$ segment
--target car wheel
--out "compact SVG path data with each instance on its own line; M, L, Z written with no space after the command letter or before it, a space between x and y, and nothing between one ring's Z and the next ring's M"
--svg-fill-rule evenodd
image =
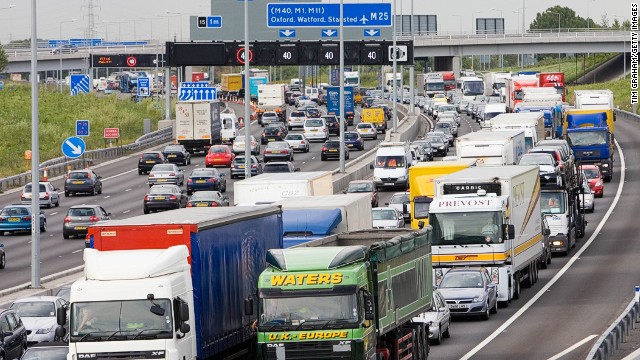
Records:
M4 236L4 231L0 231L0 236Z
M40 231L41 233L45 233L47 229L47 227L46 218L42 223L40 227Z
M231 179L235 179L235 176L234 175L230 175L230 177Z
M321 161L326 161L326 158L323 156L321 156Z
M63 231L63 239L69 239L70 237L71 236L67 233L64 233Z
M60 205L60 198L59 195L55 204L55 207L59 207Z
M442 334L444 338L450 338L450 331L451 323L449 322L448 326L446 331L442 332L444 333Z
M498 302L497 299L494 305L492 309L491 307L490 313L493 314L497 314L498 312Z
M102 185L100 185L98 192L98 194L102 194Z
M65 193L64 191L65 197L69 197L70 196L70 192L69 191L65 191Z
M438 345L440 345L442 342L443 335L442 334L442 330L440 327L438 330L437 338L433 340L433 344Z
M6 260L5 255L3 252L2 257L0 257L0 269L4 269L6 266ZM1 354L0 356L0 360L2 360Z
M490 314L491 309L490 311L488 301L486 305L485 309L486 308L485 312L481 315L481 319L487 321L485 320L489 320Z
M187 195L190 196L192 195L192 191L188 190L187 191Z
M149 214L150 211L148 210L150 209L144 208L144 212L143 210L144 214Z
M227 189L226 183L225 183L221 191L221 193L225 193Z
M187 162L188 163L186 158L183 162L183 166L187 166Z
M95 196L97 193L96 189L94 186L91 191L91 196Z
M143 174L143 171L139 169L138 170L138 174L141 175Z

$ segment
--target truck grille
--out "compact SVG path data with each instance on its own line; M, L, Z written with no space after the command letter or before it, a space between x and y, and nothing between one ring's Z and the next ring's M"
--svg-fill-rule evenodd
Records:
M351 359L351 348L350 341L312 341L307 342L290 342L278 344L265 344L266 348L266 360L276 360L279 358L283 358L287 360L311 360L315 359L320 360L338 360L342 359L347 360ZM278 357L277 354L284 352L284 357ZM283 345L281 346L271 346L273 345Z

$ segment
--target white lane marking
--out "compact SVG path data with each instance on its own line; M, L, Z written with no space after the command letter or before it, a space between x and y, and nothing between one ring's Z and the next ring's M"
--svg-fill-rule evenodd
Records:
M315 157L312 157L312 160L315 160Z
M106 178L102 179L102 182L119 177L127 174L133 172L137 171L137 168L117 174Z
M586 338L575 344L565 350L550 358L547 360L557 360L566 355L570 353L574 350L593 339L594 338L598 336L594 334L587 336Z
M611 205L589 239L579 251L574 254L560 271L520 309L484 340L461 358L461 360L468 360L493 340L500 335L513 323L529 309L540 297L546 293L548 289L556 283L564 274L580 257L582 253L588 249L598 235L612 213L620 198L624 186L626 169L625 158L616 139L615 143L620 159L620 180L616 195Z
M57 214L59 212L53 212L48 215L51 216L52 216Z
M80 249L73 251L72 254L74 254L82 251L84 249Z
M131 188L127 189L126 188L125 192L128 192L132 190Z
M640 358L640 349L639 349L635 351L622 359L623 360L638 360L636 359Z
M125 214L131 211L132 210L126 210L122 213Z
M103 198L106 199L107 199L111 197L112 196L108 195Z

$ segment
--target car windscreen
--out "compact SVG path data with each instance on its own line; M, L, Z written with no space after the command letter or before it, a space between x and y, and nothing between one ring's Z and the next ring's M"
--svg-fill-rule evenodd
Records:
M552 158L552 157L547 154L543 154L537 155L529 154L531 155L526 155L521 158L519 162L519 165L555 165L555 163Z
M371 183L352 183L348 185L348 189L347 192L350 193L367 192L371 192L373 191L373 187Z
M11 305L11 309L16 310L21 317L55 317L55 307L53 302L49 301L34 301L32 302L16 302Z
M408 194L397 194L391 197L390 203L397 204L401 204L410 201L409 196Z
M373 210L372 213L372 219L375 220L393 220L395 219L395 215L394 211L390 210Z

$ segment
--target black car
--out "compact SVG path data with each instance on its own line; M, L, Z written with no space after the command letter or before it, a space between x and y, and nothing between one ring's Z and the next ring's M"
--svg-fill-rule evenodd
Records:
M266 127L265 127L262 133L261 138L261 144L264 145L274 141L283 141L288 133L286 127L279 124L272 124Z
M340 159L340 141L334 140L329 140L324 143L322 148L321 155L321 161L325 161L330 158L335 159ZM349 159L349 152L348 148L345 143L344 150L345 154L343 159Z
M66 360L69 349L69 344L64 342L44 342L35 344L28 348L20 359L21 360L40 360L44 359L49 360Z
M448 141L445 140L443 136L435 134L431 135L427 135L424 139L431 143L432 149L435 154L439 156L446 156L448 152Z
M75 170L68 173L65 180L64 191L66 197L80 193L87 193L92 195L101 194L102 192L102 184L101 179L103 178L91 170L86 169L84 170Z
M141 175L145 173L149 173L155 164L163 164L168 162L162 152L158 151L150 151L142 154L139 160L138 165L138 174Z
M244 177L245 173L245 156L239 156L234 159L231 167L230 174L231 179L234 179L236 177ZM263 168L260 160L256 156L251 156L251 176L254 176L263 173Z
M0 339L0 356L4 359L13 359L20 358L27 348L27 330L19 316L16 310L9 309L0 309L0 332L2 336Z
M225 174L221 173L216 168L198 168L193 170L187 181L187 194L190 195L194 192L204 190L226 192L226 187L227 187Z
M177 209L186 207L188 199L186 192L186 190L181 190L179 186L168 184L166 185L157 185L150 188L148 193L144 197L143 209L145 214L148 214L152 211Z
M328 128L329 132L329 134L338 135L340 134L340 126L337 117L334 115L327 115L322 117L323 118L324 118ZM346 126L345 129L346 131Z
M309 107L305 109L305 110L307 118L315 118L320 117L320 110L314 107Z
M268 144L265 148L263 156L263 161L266 163L273 160L290 161L294 161L294 151L291 147L288 142L284 141L276 141Z
M293 163L292 163L288 161L285 161L281 162L271 162L269 163L264 165L263 170L264 173L271 173L296 172L300 171L300 168L296 168Z
M327 95L324 93L318 95L317 104L320 105L326 105L327 103Z
M183 145L168 145L163 149L162 153L168 162L176 164L185 166L191 164L191 156L187 150Z

